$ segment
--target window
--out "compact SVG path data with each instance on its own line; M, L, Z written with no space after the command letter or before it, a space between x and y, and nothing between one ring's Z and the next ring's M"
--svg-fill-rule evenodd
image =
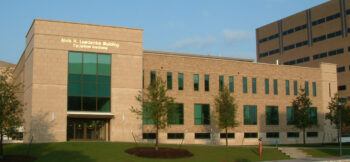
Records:
M290 86L289 82L290 84L289 80L286 80L285 82L285 86L286 90L285 88L286 95L290 95Z
M313 91L312 94L313 92L313 96L317 96L317 89L316 82L312 82L312 87Z
M278 110L278 106L266 106L266 125L278 125L279 123L279 117Z
M276 79L273 80L274 91L274 95L278 95L278 80Z
M170 90L172 89L172 72L167 72L167 89Z
M156 139L156 133L144 133L142 134L143 138L144 139Z
M195 139L210 139L211 137L210 133L195 133Z
M175 104L174 108L170 110L172 110L173 111L169 111L167 115L168 123L169 124L175 124L179 125L180 124L184 124L184 105L181 103L177 104Z
M295 121L295 119L294 108L292 106L288 106L287 109L287 125L293 125Z
M152 116L152 109L150 109L147 105L147 103L145 103L143 108L142 117L143 125L150 125L155 124L154 119L153 121L151 114Z
M255 105L245 105L243 106L244 116L244 125L256 125L257 123L257 106Z
M178 90L183 90L184 88L184 74L182 73L178 73Z
M269 79L265 79L265 94L269 94Z
M243 77L243 93L247 93L248 91L248 86L247 83L248 85L247 81L247 77Z
M167 139L184 139L184 133L167 133Z
M219 77L219 91L222 91L224 87L224 77L225 76L221 75Z
M299 138L299 132L287 132L287 138Z
M279 132L266 132L266 138L279 138Z
M210 108L209 104L195 104L194 107L195 109L194 114L195 112L194 117L195 125L209 125L210 123Z
M150 74L150 84L154 83L156 80L156 71L151 71Z
M345 72L345 66L341 66L343 67L338 67L337 70L338 73Z
M204 82L205 87L205 91L209 91L209 82L210 84L209 80L209 76L207 73L205 76L205 84Z
M111 71L111 56L107 54L101 54L82 52L68 52L68 84L67 88L68 94L68 99L67 106L68 110L77 111L91 111L110 112Z
M258 133L254 132L246 132L248 133L244 133L244 138L257 138L258 137Z
M255 94L257 93L257 89L256 86L257 82L256 78L252 78L252 93Z
M307 81L305 81L305 93L308 97L309 95L309 82Z
M229 76L229 90L231 93L234 92L234 76Z
M227 133L227 138L231 138L231 139L235 138L235 133ZM220 138L223 138L221 139L226 138L226 133L220 133Z
M310 123L315 124L317 124L317 108L315 107L310 107L308 110L308 115L310 122Z
M338 91L342 91L346 90L346 85L342 85L338 86Z
M198 74L194 74L193 77L193 81L194 91L198 91L199 89L199 75Z
M294 95L297 96L298 94L298 84L296 80L292 82L294 83L293 84L294 88L293 87L294 91Z
M308 132L307 131L306 136L310 138L317 137L318 137L318 132Z

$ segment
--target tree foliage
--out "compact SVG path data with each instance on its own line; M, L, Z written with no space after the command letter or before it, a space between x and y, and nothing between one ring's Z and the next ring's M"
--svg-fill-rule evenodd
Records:
M18 100L16 96L16 92L18 89L20 85L14 83L13 77L12 74L12 70L8 69L1 71L0 72L0 146L0 156L3 157L3 139L4 135L8 136L8 137L13 135L13 134L17 132L19 127L22 126L23 121L22 114L23 112L20 101Z
M175 106L174 102L174 98L167 96L167 90L165 86L165 84L160 77L157 77L155 81L150 84L144 92L140 92L136 97L136 99L141 105L141 109L140 109L133 107L131 108L131 112L132 112L144 118L146 117L153 121L153 125L156 131L156 142L155 146L156 150L158 150L158 146L159 140L158 138L159 130L166 128L167 124L167 117L168 113L172 113Z
M218 113L219 117L218 123L220 129L224 129L225 131L226 142L226 146L228 146L228 131L227 133L228 128L232 128L238 125L238 121L237 123L236 118L237 105L235 101L235 98L232 96L231 95L227 87L225 86L223 90L219 92L218 96L216 96L215 101L216 112Z
M311 99L307 96L305 91L304 89L300 89L297 97L292 101L292 105L294 110L294 126L297 128L301 129L303 132L303 144L305 144L305 129L317 124L312 122L310 116L310 112L309 114L312 104L312 103Z

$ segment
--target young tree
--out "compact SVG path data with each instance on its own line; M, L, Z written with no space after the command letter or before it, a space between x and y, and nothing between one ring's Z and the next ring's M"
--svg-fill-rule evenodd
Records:
M225 130L226 146L227 148L228 144L228 128L232 128L238 125L238 121L237 123L236 118L237 105L233 96L231 96L229 91L227 87L225 86L223 90L219 92L219 94L215 99L215 104L216 110L219 116L219 128Z
M294 110L294 126L297 128L301 129L303 133L303 144L305 144L305 129L314 125L317 125L317 123L312 122L312 121L310 117L311 106L312 104L311 99L307 96L305 91L304 89L300 89L298 96L292 101L292 105Z
M159 138L158 133L159 135L159 130L164 129L167 125L167 117L168 113L174 112L173 109L175 105L174 102L174 98L167 96L167 89L165 86L165 84L160 77L157 77L147 88L147 90L142 93L141 91L136 97L136 101L140 102L141 106L142 109L140 110L134 107L131 108L131 112L135 113L143 118L143 119L146 118L152 121L154 125L154 127L156 131L156 138L155 149L158 150Z
M18 131L18 128L22 125L23 121L22 116L22 112L21 104L18 100L16 96L16 90L18 90L19 85L16 85L13 80L12 74L12 70L8 69L1 71L0 72L0 157L2 160L3 156L3 139L4 135L9 136L7 137L11 136Z
M340 129L338 132L338 142L340 142L340 137L341 128L350 124L350 117L349 119L350 113L350 108L347 104L346 100L341 98L340 98L338 94L335 94L334 96L329 103L328 108L330 110L327 114L326 112L326 119L329 119L332 125L334 124L338 130ZM341 117L342 124L340 127L340 122L339 122Z

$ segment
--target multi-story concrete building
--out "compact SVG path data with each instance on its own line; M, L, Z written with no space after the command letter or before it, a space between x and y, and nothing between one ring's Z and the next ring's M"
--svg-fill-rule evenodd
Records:
M262 137L265 143L296 143L301 142L302 137L299 130L293 126L293 110L290 106L300 87L305 87L314 104L308 113L311 120L318 125L307 129L307 137L309 142L333 142L336 138L336 132L325 118L328 103L333 93L337 92L336 64L322 63L314 67L303 67L255 63L251 60L144 50L142 46L142 30L128 28L43 20L34 20L32 25L26 37L26 47L15 69L15 79L24 84L19 98L23 103L25 112L24 135L25 143L33 138L34 142L44 142L78 140L133 141L149 140L155 137L152 122L147 117L139 118L129 110L132 106L140 108L140 104L135 99L139 92L145 89L153 79L159 76L165 80L169 95L173 97L178 105L176 114L168 119L171 126L160 132L160 142L171 143L181 143L215 144L223 142L214 117L216 113L213 102L220 89L227 85L238 104L237 115L238 127L229 130L230 136L229 144L234 145L257 144L257 137Z
M256 29L257 51L257 61L267 63L276 63L288 65L294 65L310 67L317 67L320 62L325 62L337 64L338 88L339 93L342 97L350 99L350 45L350 39L349 35L350 29L350 0L331 0L327 2L271 23Z

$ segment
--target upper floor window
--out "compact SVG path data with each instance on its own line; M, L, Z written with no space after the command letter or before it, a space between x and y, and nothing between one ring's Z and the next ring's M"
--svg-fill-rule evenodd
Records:
M255 105L245 105L243 106L244 120L244 125L256 125L257 123L257 106Z
M255 94L257 93L257 86L256 88L257 83L257 79L256 78L252 78L252 93Z
M210 78L208 74L207 74L203 77L205 77L204 82L205 89L204 87L205 91L209 91L210 80L209 82Z
M266 106L266 125L278 125L279 123L279 117L278 110L278 106Z
M210 108L209 104L195 104L194 107L195 108L194 113L194 117L195 125L209 125L210 123Z
M273 80L274 91L274 95L278 95L278 80L276 79Z
M224 77L225 76L221 75L219 77L219 91L222 91L224 86Z
M243 83L243 93L247 93L248 91L248 84L247 77L243 77L242 79Z
M269 79L265 79L265 94L269 94Z
M284 91L286 91L286 95L290 95L290 87L289 80L286 80L285 82L285 86L286 90Z
M172 72L167 72L167 89L170 90L172 89Z
M183 90L184 88L184 74L182 73L178 73L178 90Z
M230 92L234 92L234 76L229 76L229 90Z
M199 74L194 74L193 77L193 81L194 91L198 91L199 89Z

